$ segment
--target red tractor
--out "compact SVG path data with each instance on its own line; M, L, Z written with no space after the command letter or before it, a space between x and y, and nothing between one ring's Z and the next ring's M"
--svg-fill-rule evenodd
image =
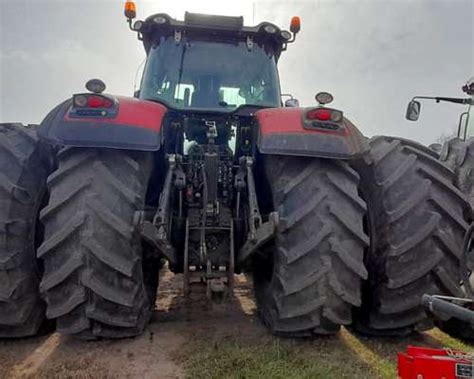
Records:
M454 295L462 292L458 255L470 216L470 208L464 196L454 187L452 172L425 147L409 141L381 136L368 141L340 111L325 106L333 100L328 92L316 95L319 105L301 109L293 99L282 104L277 68L278 59L300 29L298 17L292 20L290 33L266 21L254 27L244 27L242 17L213 16L187 13L183 22L161 13L134 23L135 5L127 1L126 15L148 56L140 88L133 98L104 94L105 86L99 79L87 82L88 93L78 93L52 110L38 127L4 123L0 127L0 285L0 337L15 337L35 334L45 317L56 320L57 331L84 338L137 336L144 330L154 307L161 259L166 259L172 272L184 274L184 294L191 292L195 283L206 283L208 295L232 292L234 273L253 272L258 313L274 334L294 337L336 333L342 325L351 325L364 332L382 334L403 334L432 327L431 316L421 304L422 293Z

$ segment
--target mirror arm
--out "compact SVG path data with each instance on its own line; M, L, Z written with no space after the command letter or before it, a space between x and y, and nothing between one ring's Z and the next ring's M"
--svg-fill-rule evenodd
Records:
M421 99L425 99L434 100L438 103L442 101L460 104L467 104L474 105L472 99L468 98L460 98L440 97L436 97L420 96L416 96L411 100Z
M451 98L441 97L437 97L436 100L436 102L438 102L442 101L455 103L460 104L469 104L471 103L471 99L467 98Z

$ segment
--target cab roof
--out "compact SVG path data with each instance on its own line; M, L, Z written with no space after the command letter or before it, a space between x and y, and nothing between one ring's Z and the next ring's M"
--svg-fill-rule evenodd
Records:
M292 42L291 35L288 31L283 31L274 24L267 22L263 22L253 27L245 26L243 17L220 16L216 15L209 15L186 12L184 21L177 20L164 13L155 14L149 17L144 21L136 21L132 29L139 33L139 39L142 40L147 54L152 46L159 41L161 37L173 37L178 44L183 36L200 39L234 42L246 42L249 49L252 49L254 43L265 46L271 49L278 59L282 51L286 50L287 44Z

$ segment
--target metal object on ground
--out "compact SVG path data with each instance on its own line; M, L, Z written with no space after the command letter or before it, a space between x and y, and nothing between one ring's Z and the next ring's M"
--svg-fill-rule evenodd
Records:
M410 346L409 345L405 353L398 353L398 378L403 379L470 379L474 377L474 357L472 354L446 349L438 349Z
M469 309L455 303L461 303L466 306L472 306L474 303L474 301L470 299L457 298L442 296L438 296L434 295L432 296L425 294L422 298L422 304L428 308L431 312L435 314L440 315L441 318L446 317L448 318L453 317L462 321L470 323L474 328L474 310Z

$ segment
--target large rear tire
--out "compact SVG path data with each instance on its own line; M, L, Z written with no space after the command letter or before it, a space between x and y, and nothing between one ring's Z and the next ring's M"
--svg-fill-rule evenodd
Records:
M361 283L368 276L363 262L364 250L368 244L368 238L364 231L363 222L367 206L358 193L359 175L344 162L300 157L266 156L264 165L273 201L273 207L279 214L280 219L275 242L269 247L266 258L255 258L254 279L258 309L261 317L274 334L290 337L309 337L320 334L332 334L338 331L341 325L351 324L352 307L361 306Z
M456 138L445 143L440 153L440 160L450 167L455 173L455 184L457 188L466 195L472 207L474 207L474 138L471 137L466 141ZM456 319L452 318L446 321L437 320L436 324L444 331L452 336L469 340L474 340L474 326ZM472 252L468 258L468 268L471 272L474 271L474 256ZM471 287L474 286L473 274L471 274Z
M32 336L36 334L43 322L45 313L45 304L41 299L38 291L41 269L36 263L35 252L37 244L41 237L41 229L37 222L40 207L46 193L46 179L50 166L42 150L37 138L35 125L9 124L0 124L0 337L4 338Z
M445 143L440 153L440 160L443 162L455 172L455 184L457 188L466 195L472 207L474 207L474 136L466 141L463 141L457 138L451 140Z
M154 303L151 298L154 294L147 284L153 285L158 281L154 274L146 271L140 237L134 228L134 212L143 210L149 177L152 169L152 155L148 153L101 149L82 149L66 148L58 154L58 169L48 179L50 194L50 203L40 214L45 227L45 241L38 251L38 256L44 260L45 273L40 288L47 303L47 318L57 319L57 330L62 333L75 335L87 339L99 337L116 338L129 337L141 334L150 318Z
M371 244L368 260L369 280L364 291L363 305L357 316L356 329L364 333L383 335L405 335L417 330L421 331L433 327L432 319L421 305L421 298L424 293L453 296L464 296L460 281L460 253L471 210L464 195L454 186L454 172L439 161L435 152L415 142L391 137L374 137L370 142L369 163L358 167L362 180L361 188L369 209Z

